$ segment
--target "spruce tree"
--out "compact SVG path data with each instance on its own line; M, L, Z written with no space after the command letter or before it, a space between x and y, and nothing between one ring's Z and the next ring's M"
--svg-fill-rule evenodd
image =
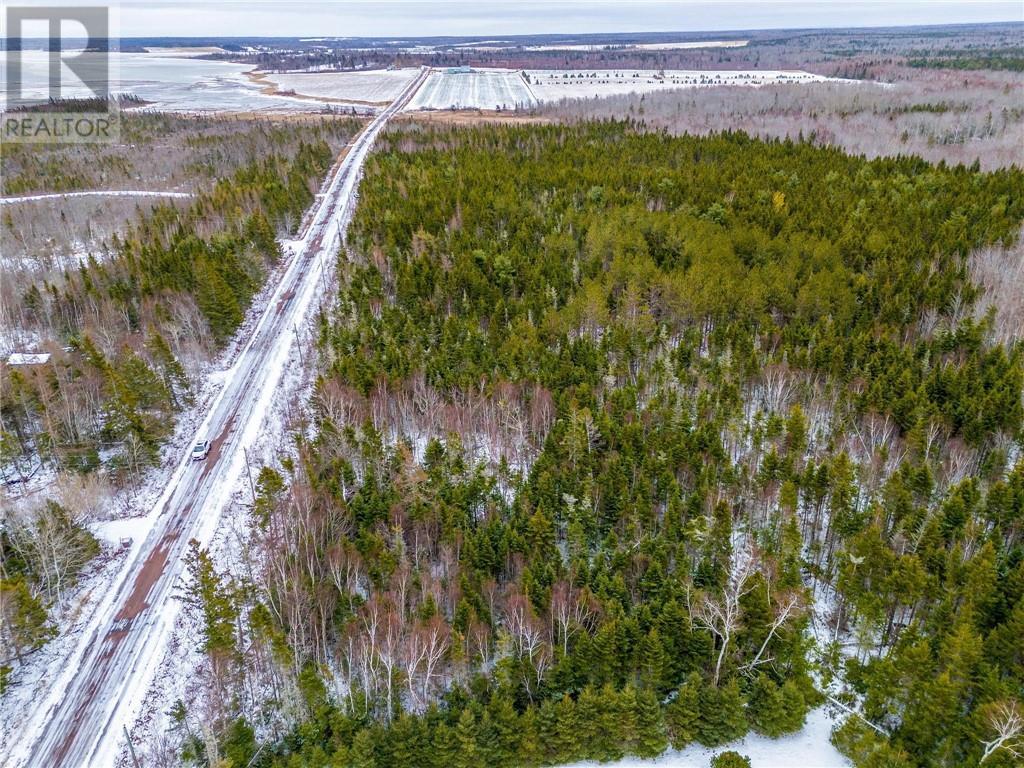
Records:
M636 713L635 717L636 727L632 751L641 758L653 758L662 753L668 745L666 726L661 707L653 691L647 690L639 690L636 695Z
M558 753L567 761L582 759L587 755L588 746L584 732L582 719L577 702L566 693L558 702L557 711L557 736L556 741Z
M607 704L602 698L602 693L591 686L587 686L580 694L576 704L576 724L578 744L580 748L579 753L583 757L591 759L600 759L598 752L600 746L603 715Z
M369 728L364 728L356 733L350 751L349 763L352 768L378 768L379 764L376 755L376 743L373 730Z
M657 629L653 629L642 638L638 652L639 662L638 685L643 688L649 689L660 694L663 690L665 675L665 670L667 663L663 646L660 635Z
M727 684L718 686L706 685L701 689L700 702L700 718L698 722L698 741L707 746L715 746L729 742L744 735L748 729L744 709L744 703L736 679L731 679Z
M203 649L211 654L234 654L236 650L235 626L238 615L238 609L232 584L216 571L208 551L201 549L199 543L194 539L189 542L189 547L184 559L191 585L182 598L186 604L200 612L203 624Z
M806 706L803 695L794 681L788 680L780 687L770 678L762 672L755 681L749 704L749 714L751 723L757 731L772 738L776 738L786 733L797 731L802 727L806 711Z
M455 751L452 764L455 768L475 768L482 763L477 744L477 722L471 707L466 707L460 715L455 730Z
M514 760L514 764L523 768L530 768L541 764L544 760L545 751L539 724L539 713L537 708L530 706L518 719L518 750Z
M432 735L430 753L431 759L430 764L435 768L451 768L455 763L460 746L456 737L456 729L442 721L435 726Z
M147 347L171 397L175 408L179 408L185 405L191 405L194 399L191 392L191 387L187 374L183 365L173 354L165 338L154 328L150 332L147 342Z
M692 672L682 686L678 690L676 696L669 704L666 709L665 717L669 738L673 749L681 750L698 738L699 734L701 715L701 693L705 684L698 672Z
M734 751L730 750L718 754L713 757L710 763L711 768L751 768L751 762L749 758Z
M0 631L5 641L4 645L12 650L20 663L24 655L41 647L56 634L56 628L49 623L47 612L43 605L29 590L24 578L19 577L12 579L0 579Z
M605 684L600 693L603 708L598 735L598 744L597 751L601 760L618 760L633 746L636 739L636 687L629 685L617 692L611 684Z
M520 719L508 697L501 693L496 693L489 704L487 710L495 738L495 744L494 765L511 765L515 763L516 757L519 752L519 742L521 735L521 728Z
M564 708L563 701L567 696L562 699L547 699L542 702L537 712L537 727L538 737L542 750L542 761L546 763L568 762L571 758L569 746L563 742L563 735L559 720ZM569 733L570 729L566 727L565 734Z

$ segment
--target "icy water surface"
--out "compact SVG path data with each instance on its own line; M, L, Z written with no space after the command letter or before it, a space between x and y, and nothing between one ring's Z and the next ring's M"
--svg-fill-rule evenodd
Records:
M263 94L260 87L249 80L244 73L251 67L236 63L156 56L140 53L110 53L112 93L132 93L152 104L148 108L172 111L317 111L322 105L313 101ZM48 67L47 55L41 51L24 51L23 56L23 93L30 98L45 98ZM68 75L62 83L62 96L66 98L90 97L93 93L81 82ZM4 55L0 55L0 82L6 83L6 63ZM5 91L0 97L0 110L6 104ZM101 54L85 54L99 58Z

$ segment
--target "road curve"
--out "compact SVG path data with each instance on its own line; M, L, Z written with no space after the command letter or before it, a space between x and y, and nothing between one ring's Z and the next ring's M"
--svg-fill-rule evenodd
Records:
M242 349L195 437L211 439L212 448L206 461L192 463L186 454L173 474L161 499L162 508L147 538L137 551L110 595L97 609L98 618L87 628L66 671L56 678L53 692L39 705L45 708L45 724L34 741L30 731L14 742L4 762L29 767L103 768L115 764L124 746L123 727L132 722L161 659L180 604L171 595L183 567L181 557L190 539L211 535L232 489L236 487L244 467L244 449L259 433L295 342L294 329L316 303L320 274L332 257L352 213L359 174L374 139L390 118L406 105L428 74L426 69L400 96L372 120L334 168L299 246L246 345Z

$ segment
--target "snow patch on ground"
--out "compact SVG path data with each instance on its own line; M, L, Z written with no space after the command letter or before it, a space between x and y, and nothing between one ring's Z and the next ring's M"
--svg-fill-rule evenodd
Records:
M644 50L674 50L704 48L731 48L744 47L749 44L749 40L729 40L727 41L697 41L637 44L629 47Z
M692 745L681 751L669 750L655 760L643 760L636 758L627 758L617 762L600 764L592 762L575 763L565 768L593 768L599 765L615 768L646 768L653 765L662 768L708 768L712 757L725 751L732 750L750 758L752 768L849 768L852 764L828 741L832 729L839 724L824 707L809 712L804 728L796 733L776 739L772 739L752 733L734 742L715 748Z

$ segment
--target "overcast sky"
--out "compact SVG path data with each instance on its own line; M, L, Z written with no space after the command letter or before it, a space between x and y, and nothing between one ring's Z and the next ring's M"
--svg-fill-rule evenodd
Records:
M579 32L710 31L776 28L879 26L1024 20L1024 0L819 0L815 2L783 0L597 0L551 0L547 2L503 0L376 0L372 1L324 0L120 0L119 36L370 36L501 35ZM45 5L102 4L102 0L53 0ZM35 4L34 0L10 0L11 5Z

